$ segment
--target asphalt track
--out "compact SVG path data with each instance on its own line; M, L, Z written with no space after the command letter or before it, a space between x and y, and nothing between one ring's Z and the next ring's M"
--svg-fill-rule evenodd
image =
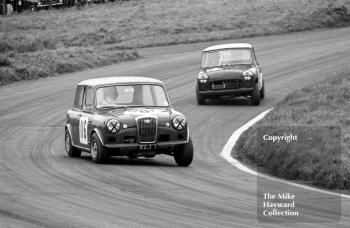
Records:
M343 199L341 203L342 219L334 223L313 224L309 223L262 223L257 220L257 182L256 177L243 172L230 165L219 154L232 132L261 112L273 106L287 93L340 71L350 63L350 28L252 38L234 41L247 41L256 46L256 51L264 72L266 83L266 98L259 107L250 106L246 100L211 102L205 106L198 106L195 101L194 89L201 48L221 42L201 43L139 50L145 58L135 61L62 76L17 83L0 88L0 227L203 227L350 227L350 199ZM93 164L86 153L82 159L68 158L64 152L64 130L65 112L72 105L75 87L78 82L88 78L120 75L131 75L155 77L165 82L174 107L185 114L188 120L195 150L194 163L188 168L177 167L171 157L159 156L154 159L141 159L133 161L126 159L114 159L110 164L100 165ZM305 191L296 196L303 200L297 202L304 206L308 219L327 218L327 213L312 203L329 204L327 196L317 196L312 192ZM267 180L263 184L275 190L287 191L290 187Z

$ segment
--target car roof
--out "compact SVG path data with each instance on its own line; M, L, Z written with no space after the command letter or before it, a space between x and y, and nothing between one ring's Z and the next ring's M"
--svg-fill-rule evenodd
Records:
M203 50L203 52L218 50L223 49L241 48L253 48L253 46L251 44L247 43L232 43L228 44L223 44L211 46Z
M148 83L155 84L163 84L162 81L153 78L145 77L125 76L120 76L118 77L110 77L96 78L85 80L79 83L78 85L93 86L105 85L114 84L150 84Z

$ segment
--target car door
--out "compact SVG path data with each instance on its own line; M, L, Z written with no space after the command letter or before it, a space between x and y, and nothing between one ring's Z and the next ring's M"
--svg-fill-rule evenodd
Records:
M76 92L73 108L70 112L69 115L69 121L71 125L72 129L72 140L74 145L76 145L80 146L79 135L79 124L80 118L82 114L83 101L85 86L78 86Z
M86 86L84 90L84 92L82 108L81 114L79 120L79 125L78 129L79 133L79 146L80 146L84 148L89 148L90 137L91 127L90 125L92 121L93 107L93 91L92 87Z

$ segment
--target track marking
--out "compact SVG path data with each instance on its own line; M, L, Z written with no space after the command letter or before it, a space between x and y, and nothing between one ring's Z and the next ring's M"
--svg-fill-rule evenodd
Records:
M342 194L321 189L301 184L271 176L256 172L256 171L251 169L244 165L239 161L231 156L232 149L233 149L237 141L243 132L262 119L274 108L271 108L261 113L257 116L245 124L235 131L233 133L223 148L220 154L224 159L237 168L246 173L278 182L286 184L304 189L330 195L339 196L345 198L350 199L350 195Z

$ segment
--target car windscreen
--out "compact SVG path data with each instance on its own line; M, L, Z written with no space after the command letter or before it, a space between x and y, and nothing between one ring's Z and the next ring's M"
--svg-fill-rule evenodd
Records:
M169 106L169 103L167 95L163 87L159 85L145 84L132 84L130 85L116 85L101 87L96 90L96 108L110 108L124 106Z
M252 64L252 54L250 49L246 48L241 48L239 49L225 49L217 50L213 51L203 52L202 59L202 68L214 67L219 66L231 65L248 64Z

